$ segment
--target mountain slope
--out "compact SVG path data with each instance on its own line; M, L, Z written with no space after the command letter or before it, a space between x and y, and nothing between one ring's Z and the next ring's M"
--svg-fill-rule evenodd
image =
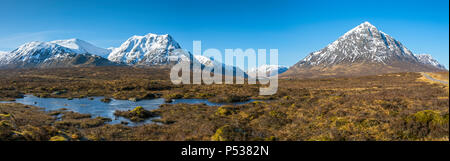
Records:
M4 51L0 51L0 58L5 56L6 55L10 53L5 51Z
M78 39L77 39L73 38L75 39L62 40L58 40L52 41L49 43L54 43L67 48L72 49L73 52L79 54L85 54L87 53L96 55L101 56L105 58L107 58L111 50L98 47L91 44L85 41Z
M204 67L211 67L218 66L222 68L224 74L226 70L235 72L238 71L244 72L241 69L233 66L229 66L222 63L210 59L204 56L198 55L193 55L188 52L177 52L176 49L183 50L179 44L168 34L162 35L158 35L150 33L143 36L133 36L124 42L120 47L113 49L111 53L108 57L109 60L113 62L124 63L128 65L139 66L150 66L171 65L175 64L180 61L187 61L192 59L195 62L200 63Z
M180 55L179 53L175 53L174 50L182 48L180 46L169 34L163 35L150 34L143 36L134 36L125 41L120 47L113 49L108 58L111 61L116 62L120 62L125 63L129 65L165 65L170 63L170 56L181 57L187 57L187 55Z
M370 75L385 73L400 72L437 71L442 70L432 65L423 63L409 50L401 43L385 33L379 30L374 26L368 22L364 22L346 33L335 41L324 48L318 51L311 53L302 60L295 64L286 72L281 76L286 77L308 78L325 77L348 76Z
M271 77L276 75L270 73L273 71L278 71L278 74L281 74L287 71L288 69L287 67L278 65L262 65L257 68L252 68L252 69L248 71L248 75L252 77L256 77L258 73L258 72L264 74L266 78L267 77Z
M431 65L440 69L446 70L445 66L441 64L436 60L429 54L414 54L414 55L419 61L420 62L424 64Z
M240 72L244 73L244 77L247 77L247 74L242 70L240 68L228 65L222 63L214 60L211 60L210 58L200 55L194 55L193 57L193 61L195 61L199 63L203 68L206 67L215 68L213 67L218 67L222 68L222 72L225 76L225 72L226 74L228 70L229 73L233 73Z
M54 67L67 67L90 66L120 65L99 56L86 53L87 54L79 54L78 51L62 46L52 42L35 42L31 42L20 46L16 49L8 53L4 54L0 54L0 68L38 68L43 67L47 68Z

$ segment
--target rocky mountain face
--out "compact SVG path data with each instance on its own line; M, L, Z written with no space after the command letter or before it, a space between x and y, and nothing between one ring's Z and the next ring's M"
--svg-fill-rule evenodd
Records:
M302 60L295 64L285 73L281 76L286 77L311 78L320 77L353 76L379 74L383 73L404 72L435 71L443 70L439 67L432 63L425 63L417 57L401 43L387 34L379 30L374 26L368 22L364 22L346 33L335 41L324 48L318 51L311 53Z
M81 52L86 49L80 48L76 50L66 47L62 46L55 42L31 42L25 44L10 52L0 54L0 68L39 68L44 67L48 68L55 67L72 67L95 66L116 65L120 65L120 64L112 62L100 56L91 54L87 52Z

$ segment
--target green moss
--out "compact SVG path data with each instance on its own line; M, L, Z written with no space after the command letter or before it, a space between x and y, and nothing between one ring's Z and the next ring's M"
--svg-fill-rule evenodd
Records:
M217 110L215 114L221 116L226 116L230 115L234 113L238 110L235 106L231 105L222 105L224 106L220 106Z
M55 136L51 137L49 141L68 141L65 137L61 136Z
M283 98L284 100L288 100L293 99L289 96L284 96Z
M169 94L165 96L165 98L170 99L179 99L183 97L183 95L181 94L175 93L177 94Z
M196 96L199 98L208 98L214 96L213 94L207 93L201 93Z

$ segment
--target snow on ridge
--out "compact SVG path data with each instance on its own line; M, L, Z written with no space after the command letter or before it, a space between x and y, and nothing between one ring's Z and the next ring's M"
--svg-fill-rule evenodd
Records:
M429 54L414 54L414 55L419 61L420 62L424 64L431 65L440 69L444 69L444 70L446 69L445 66L441 64L436 60Z
M192 61L195 61L200 64L206 66L204 67L208 67L212 68L217 67L221 68L223 71L221 72L230 71L235 71L245 73L243 70L238 67L233 66L224 64L224 63L219 62L211 59L205 56L201 55L193 55L194 60Z
M243 71L237 67L226 65L222 63L201 55L193 55L188 52L176 52L177 49L183 50L179 44L168 34L160 35L150 33L143 36L136 35L132 36L123 43L120 47L113 49L111 53L108 57L109 60L115 62L121 62L125 63L129 65L163 65L170 64L174 62L189 60L192 56L195 62L199 63L206 67L219 67L226 71Z
M115 62L121 62L132 65L138 64L151 65L158 65L167 64L169 61L169 56L178 55L173 51L181 48L180 46L169 34L161 35L150 33L143 36L134 35L128 39L119 47L112 50L108 57L109 60Z
M83 54L87 53L96 55L101 56L105 58L108 57L108 56L111 51L111 50L106 49L95 46L85 41L78 39L74 38L72 39L62 40L58 40L52 41L49 43L54 43L70 49L72 49L73 52L79 54Z
M22 45L7 54L5 54L1 57L0 58L0 64L4 65L8 64L27 63L40 63L53 56L63 53L72 53L74 52L70 49L66 48L54 43L46 42L33 41Z
M318 65L329 66L341 63L352 63L356 61L369 62L373 62L385 64L397 57L402 57L411 60L416 60L412 54L413 53L398 41L378 29L367 21L350 30L336 40L329 44L324 48L308 55L297 64L301 66L306 65Z

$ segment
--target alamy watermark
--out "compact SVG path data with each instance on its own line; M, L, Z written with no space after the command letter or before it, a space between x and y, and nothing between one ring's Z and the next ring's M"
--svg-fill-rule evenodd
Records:
M225 55L223 56L220 50L213 48L206 49L202 54L201 41L193 41L193 56L189 58L186 57L173 66L170 73L170 79L175 84L203 84L224 84L244 84L246 79L249 84L255 84L259 83L265 87L260 87L260 95L272 95L276 93L278 88L278 70L270 70L268 74L266 70L256 71L256 75L251 76L247 75L237 67L245 67L245 60L247 60L247 67L257 67L263 65L271 65L278 66L278 49L270 49L268 54L266 49L257 49L257 50L250 48L245 50L239 49L225 49ZM173 53L177 53L180 55L191 55L182 50L178 50ZM235 63L234 67L229 66L227 67L217 64L234 64ZM199 58L208 58L213 61L205 62L205 59L197 59ZM179 59L179 57L174 57L175 59ZM225 60L223 61L222 60L224 56ZM191 79L191 72L192 74L192 82ZM268 56L269 61L266 60ZM221 62L223 63L214 63L216 62Z

